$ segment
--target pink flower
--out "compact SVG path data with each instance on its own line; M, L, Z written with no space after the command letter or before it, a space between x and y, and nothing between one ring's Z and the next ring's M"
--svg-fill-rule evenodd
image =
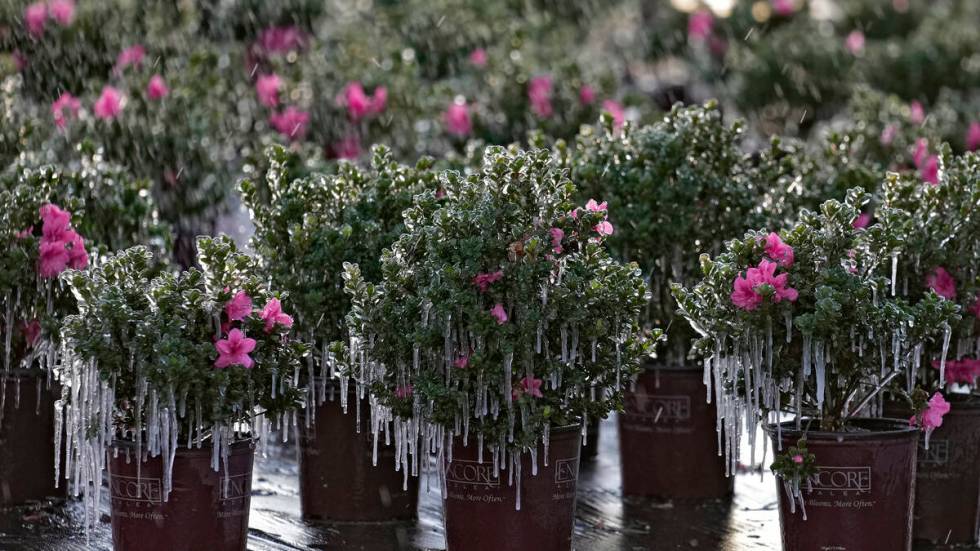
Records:
M950 411L950 405L944 398L940 392L936 392L929 400L925 410L921 414L921 427L927 431L927 433L941 426L943 416ZM918 416L913 416L910 420L910 426L919 426Z
M89 263L89 258L84 244L84 240L80 235L73 231L69 231L67 243L71 245L68 252L69 258L69 265L72 269L81 270L87 267Z
M746 277L737 276L733 284L733 291L730 296L733 303L738 307L748 311L752 311L758 308L762 304L763 297L754 290L757 283L749 279L748 275L752 269L747 272Z
M472 51L469 56L469 62L474 66L478 68L484 68L488 61L487 51L483 48L477 48Z
M133 65L140 66L145 55L145 50L143 46L139 44L135 44L121 51L117 57L117 60L113 72L120 73L128 67Z
M335 158L342 159L357 159L361 154L360 140L355 134L348 134L347 136L332 144L330 148Z
M157 74L151 77L147 87L147 96L152 100L157 100L161 99L169 94L169 90L164 80L161 75Z
M765 238L766 244L765 251L769 258L783 268L789 268L793 265L794 259L794 252L793 248L782 241L778 234L772 232Z
M614 124L614 128L621 128L625 122L625 111L621 104L613 100L605 100L602 104L602 110L609 113L613 118Z
M503 276L503 270L497 270L499 271L488 273L480 273L473 277L473 283L479 288L480 292L486 292L491 284L500 280Z
M784 17L791 15L796 11L796 6L794 0L771 0L771 4L774 12L778 15Z
M928 141L924 138L920 138L916 141L915 150L913 154L913 160L916 167L921 167L923 163L928 155Z
M945 379L950 382L955 383L968 384L973 385L977 377L980 373L980 360L964 358L961 360L956 360L948 359L945 363ZM940 360L932 360L932 367L938 371L942 366Z
M413 387L411 384L407 384L396 387L394 394L396 398L403 399L407 399L413 397Z
M261 75L257 78L255 86L257 95L261 104L268 107L276 107L278 104L278 95L281 85L281 80L279 76L275 74Z
M74 0L50 0L48 3L48 11L51 17L61 26L66 27L70 25L74 18L75 4Z
M893 124L887 124L883 130L879 138L880 143L885 146L889 146L894 140L898 132L897 126Z
M860 30L852 30L846 38L845 43L846 49L856 56L863 51L865 43L865 36Z
M508 316L501 303L497 303L490 311L490 313L495 319L498 325L503 325L509 320Z
M920 167L920 175L923 180L924 181L934 186L939 185L939 160L938 155L930 155Z
M63 92L51 105L51 109L55 124L59 129L63 129L67 123L67 118L76 118L80 109L81 104L79 99L67 92Z
M909 120L914 124L920 124L924 121L925 117L925 113L924 109L922 105L919 101L912 101L910 105L910 113Z
M936 267L926 278L926 286L940 296L949 300L954 300L956 297L956 282L952 275L943 267Z
M785 299L795 303L798 297L798 292L793 288L787 286L789 273L783 273L779 275L774 275L778 264L763 259L758 266L747 270L745 276L737 276L733 284L733 291L730 297L732 301L737 307L750 311L757 309L763 301L763 297L759 290L760 286L767 285L773 289L772 301L778 303Z
M381 113L386 109L388 95L386 86L379 86L375 88L371 101L370 108L370 114L375 115Z
M104 86L100 96L96 101L93 107L94 114L99 118L105 120L113 119L119 115L122 109L122 95L119 90L111 86Z
M609 221L604 220L592 228L601 236L606 236L613 235L614 231L613 225Z
M247 317L251 314L253 306L252 300L245 291L238 291L225 306L224 310L229 321L240 321Z
M228 334L226 339L221 339L214 344L219 354L219 356L213 365L220 369L230 366L239 365L245 368L253 368L254 362L249 355L256 347L256 340L245 337L244 333L237 328L231 330Z
M543 398L543 394L541 388L544 380L535 378L533 376L522 378L519 385L515 386L512 390L512 399L516 400L523 395L527 395L536 398Z
M268 53L284 53L302 48L305 42L304 34L296 26L282 26L278 27L271 27L263 30L257 39L256 46L261 50Z
M376 87L373 97L368 96L365 92L360 82L356 81L352 81L347 84L343 90L340 98L338 98L338 104L347 106L348 116L352 121L358 121L368 116L377 114L381 112L385 109L387 100L387 89L382 86Z
M852 223L852 227L856 229L866 228L870 223L872 219L872 215L869 213L860 213L855 219Z
M597 203L594 199L589 199L586 204L586 210L592 212L607 212L607 202Z
M551 102L553 87L552 79L548 76L538 76L531 79L528 85L528 95L531 105L531 109L534 114L540 118L550 118L553 114L553 108Z
M260 317L265 323L265 332L270 333L277 324L287 328L292 327L293 323L293 318L282 311L281 304L278 299L272 298L267 303L261 312Z
M472 123L468 107L465 102L461 103L454 102L450 104L443 116L445 126L448 133L458 137L464 137L468 135L472 132Z
M980 148L980 121L975 121L970 124L965 137L965 147L967 151L974 151Z
M15 233L15 239L24 239L32 235L34 230L34 226L33 225Z
M595 89L590 86L586 84L581 87L579 93L579 99L582 105L589 105L593 103L596 98L596 93Z
M688 20L688 39L691 41L703 41L712 33L714 22L714 18L710 11L703 9L691 14Z
M457 368L466 369L469 365L469 355L461 355L453 362L453 366Z
M792 461L797 464L802 464L804 461L803 455L797 454L792 457Z
M50 203L42 206L39 210L39 214L42 221L42 233L43 239L51 242L58 241L65 241L69 239L71 213L58 207L57 205Z
M556 227L552 227L549 231L551 237L553 250L554 253L559 254L563 252L563 248L561 244L565 234L563 230Z
M44 32L45 23L47 18L47 8L43 2L36 2L27 6L24 11L24 21L29 33L36 37L41 36Z
M70 259L68 250L64 241L51 241L42 239L39 246L38 269L39 275L43 278L52 278L56 277L67 268Z
M38 320L35 319L28 322L23 322L21 325L21 331L28 347L34 347L38 341L42 330L41 326Z
M270 117L270 123L282 136L287 138L291 141L300 140L304 138L307 131L307 126L309 122L309 114L290 105L284 111L277 113L273 113Z

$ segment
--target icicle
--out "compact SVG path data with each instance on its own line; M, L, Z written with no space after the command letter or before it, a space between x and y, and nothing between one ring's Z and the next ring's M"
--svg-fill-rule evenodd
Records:
M945 368L951 336L951 328L947 323L944 326L943 342L940 361L940 380L939 384L940 388L944 388L946 383L945 380Z
M816 390L817 408L818 412L822 414L825 395L825 383L826 371L824 349L824 343L818 340L813 347L814 357L814 365L816 381Z
M896 287L899 255L899 251L896 250L891 253L891 295L893 298L896 294Z

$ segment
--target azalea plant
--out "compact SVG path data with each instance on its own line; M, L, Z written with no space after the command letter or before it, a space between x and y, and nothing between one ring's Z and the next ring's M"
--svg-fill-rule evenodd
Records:
M565 160L582 198L601 198L608 205L610 222L614 228L608 238L609 247L619 259L638 263L652 291L643 319L649 327L668 327L666 344L659 352L660 360L678 366L685 363L694 333L683 319L675 319L676 304L670 294L669 283L691 284L698 273L697 257L699 253L718 253L724 239L756 225L761 221L757 207L763 192L744 170L740 151L741 123L725 125L717 104L709 103L701 107L675 108L661 121L652 125L620 130L607 118L605 126L585 128L571 148L558 147L558 155Z
M354 362L349 368L359 388L371 390L372 430L394 432L400 465L408 471L408 457L425 458L432 447L443 459L454 438L476 442L481 454L486 446L502 468L519 465L520 454L548 446L550 430L605 416L612 409L621 408L623 392L637 370L645 339L637 320L648 296L636 266L619 264L610 258L603 244L611 229L604 204L575 205L575 188L547 151L526 152L492 147L487 149L481 171L465 178L454 171L439 176L446 195L442 200L431 190L416 196L415 205L405 212L405 232L382 254L380 282L368 282L356 265L347 265L344 277L353 302L349 319Z
M342 276L344 262L358 263L364 276L373 280L381 278L380 261L382 250L390 245L404 229L401 212L411 206L414 195L437 189L436 173L430 169L432 160L424 158L413 167L397 164L388 148L375 146L370 167L362 168L342 161L336 168L336 175L306 171L300 157L279 147L268 150L269 168L264 182L243 181L242 197L251 214L255 232L251 243L257 254L262 272L268 275L271 283L293 297L298 332L319 352L319 371L314 371L314 357L310 355L309 380L319 375L322 385L319 400L323 400L327 381L333 377L338 346L347 340L345 317L350 308L350 298L345 294ZM346 393L342 393L341 400L346 404ZM311 392L318 387L310 385Z
M135 443L137 460L160 456L165 459L163 499L167 499L176 447L212 448L212 469L217 470L231 443L244 438L261 438L271 421L281 427L295 427L295 412L303 392L295 384L307 346L289 336L293 320L287 313L289 300L269 289L251 257L237 251L230 238L201 238L197 242L201 268L155 275L152 256L145 247L135 247L108 257L91 271L70 271L63 276L78 301L78 313L65 319L63 330L65 357L60 375L65 387L56 408L58 426L65 426L66 479L74 481L73 492L87 491L90 506L96 507L106 448L117 440ZM95 410L85 404L104 404Z
M672 286L682 313L702 336L695 349L705 358L706 380L710 381L728 441L725 448L732 466L738 457L739 425L744 418L754 451L755 426L764 421L778 424L780 412L794 413L798 429L804 417L824 431L848 431L849 419L863 412L890 381L919 362L922 347L943 340L943 335L959 318L957 305L931 292L913 300L891 295L889 278L880 276L877 268L891 259L861 244L867 231L882 238L901 239L901 229L887 221L861 231L852 224L870 197L864 192L854 188L843 202L828 199L818 212L804 211L795 227L780 234L753 231L726 244L725 251L715 257L701 256L703 279L694 287Z

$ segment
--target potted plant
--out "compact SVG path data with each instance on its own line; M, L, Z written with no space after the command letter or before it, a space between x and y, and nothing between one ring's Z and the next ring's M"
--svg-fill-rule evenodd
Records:
M943 338L944 328L958 319L957 306L930 292L915 302L890 295L888 278L878 276L876 266L888 260L861 246L861 231L851 224L870 196L854 188L843 203L828 199L818 212L804 211L795 227L774 238L761 231L727 243L724 251L713 259L702 255L703 279L694 287L673 286L682 313L702 335L696 348L706 358L727 440L725 449L737 460L742 421L753 448L757 425L765 423L778 457L772 466L784 491L779 493L783 546L789 551L837 548L872 549L911 549L912 506L918 431L907 419L867 418L858 417L890 381L915 363L920 347ZM867 230L880 233L896 232L896 227L879 225ZM780 413L792 413L796 420L780 423Z
M725 125L716 104L710 103L702 107L674 108L661 122L648 126L616 130L607 118L605 127L586 128L567 152L558 151L570 167L573 180L581 186L580 198L597 198L587 203L589 210L607 211L615 230L607 239L611 249L620 260L637 262L652 291L641 320L647 326L668 328L666 340L657 348L626 397L625 413L618 417L624 494L667 498L703 498L728 496L732 491L732 468L726 469L714 423L718 415L710 392L706 392L707 373L688 354L695 332L684 319L675 315L676 307L668 286L673 282L690 285L698 273L697 254L702 252L717 253L724 239L757 225L756 205L762 193L743 170L739 148L741 124Z
M380 278L380 254L404 229L400 213L411 205L413 195L438 188L434 171L429 169L431 161L423 158L414 168L394 163L389 149L378 145L374 150L370 167L361 168L343 161L336 166L336 174L306 173L300 157L279 147L268 151L270 169L263 182L242 182L243 199L251 214L256 233L252 240L262 270L276 287L293 297L296 331L315 347L301 378L309 382L303 435L300 440L300 493L303 518L339 521L373 521L414 518L416 510L417 482L404 489L400 474L377 463L395 464L394 445L375 446L367 422L367 402L362 385L350 385L340 372L346 356L347 329L344 319L351 302L345 293L342 275L344 262L356 262L368 278Z
M527 152L492 147L485 152L483 168L467 177L448 171L439 176L446 195L442 200L431 190L416 196L415 205L405 212L405 231L382 255L380 282L367 282L356 264L345 267L346 288L352 297L350 324L353 364L348 367L354 379L371 390L371 425L374 438L394 439L398 464L406 477L429 469L429 451L434 451L443 492L447 541L449 550L570 549L580 444L589 420L622 406L623 391L636 371L644 340L637 319L648 296L636 265L622 265L610 259L603 242L612 229L605 213L574 204L574 186L546 150Z
M975 391L980 369L980 352L977 348L978 276L980 269L980 248L975 237L980 229L980 158L975 154L953 157L948 146L943 146L937 185L925 183L915 175L890 174L883 188L884 223L902 227L900 241L883 240L881 232L869 232L868 241L881 257L892 259L878 266L882 275L891 279L890 293L915 301L933 292L946 301L959 305L964 319L951 326L945 340L921 348L911 370L895 379L893 399L879 404L889 415L909 418L914 408L916 386L942 392L932 401L934 408L949 409L945 417L929 416L912 418L925 429L918 456L914 534L917 539L955 543L975 543L977 539L980 470L973 459L980 451L980 400Z
M148 183L127 177L122 171L92 155L83 155L71 168L31 167L31 158L26 152L0 175L0 239L5 243L0 252L0 487L0 506L14 505L62 494L55 481L54 446L54 401L58 391L51 372L61 359L58 325L64 316L75 311L75 299L57 277L66 268L83 269L102 254L106 247L146 242L164 250L168 241L165 228L157 224L155 207L145 194Z
M97 517L104 468L108 470L114 550L168 550L186 548L189 542L206 549L245 551L254 447L271 425L287 433L297 425L295 412L303 394L295 383L308 347L290 337L291 319L285 312L291 303L268 289L250 257L236 251L230 238L201 238L197 241L199 269L154 275L152 254L140 246L119 253L86 272L72 271L64 276L78 300L79 312L64 321L63 397L56 403L56 445L64 428L65 478L71 482L71 493L84 495L88 521Z

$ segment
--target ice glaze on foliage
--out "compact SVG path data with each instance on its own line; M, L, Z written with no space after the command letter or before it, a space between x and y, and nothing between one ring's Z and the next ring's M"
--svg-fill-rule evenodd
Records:
M349 317L352 347L358 359L350 369L359 389L371 389L373 431L394 433L401 468L409 469L408 455L423 459L432 445L446 461L454 436L490 452L498 468L518 467L520 453L543 445L547 459L549 429L603 416L622 405L622 392L636 372L643 345L637 318L648 297L636 266L612 261L594 228L606 214L575 206L575 187L546 151L524 152L493 147L486 150L482 170L465 178L454 171L439 176L446 198L442 200L431 190L416 197L415 205L405 212L405 231L382 256L380 281L370 282L356 265L347 265L344 276L353 304ZM552 228L563 230L562 253L553 252ZM503 273L482 285L474 283L479 275ZM411 398L396 390L411 385Z

